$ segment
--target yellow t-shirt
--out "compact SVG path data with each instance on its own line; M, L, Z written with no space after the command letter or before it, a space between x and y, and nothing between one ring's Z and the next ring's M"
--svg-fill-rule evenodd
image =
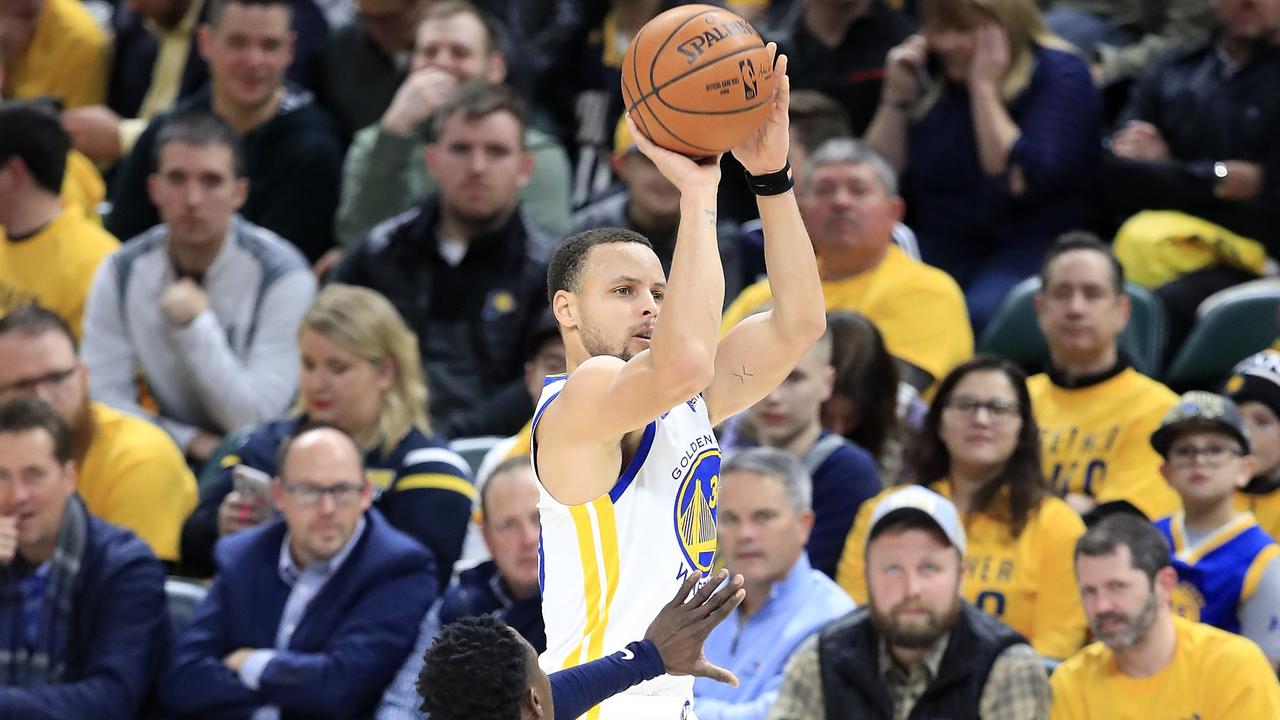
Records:
M78 474L78 491L91 513L107 522L130 529L146 541L160 559L174 561L178 559L181 525L195 507L197 497L196 482L181 453L168 434L148 421L125 414L95 402L91 407L95 428L95 435Z
M64 205L73 205L81 208L87 218L97 219L97 206L104 200L106 193L105 183L97 167L85 156L77 151L73 150L68 153L65 173L60 195Z
M1172 618L1178 639L1172 663L1154 676L1136 679L1123 674L1116 668L1114 653L1101 642L1093 643L1058 667L1052 675L1052 720L1259 720L1280 718L1280 686L1261 649L1248 639L1202 624L1176 617Z
M1280 489L1266 494L1249 494L1238 492L1234 495L1235 500L1234 505L1237 510L1252 512L1259 526L1274 539L1280 540Z
M1178 396L1162 384L1143 375L1132 368L1127 368L1112 378L1084 388L1068 389L1055 385L1045 373L1028 378L1027 386L1041 433L1044 473L1057 492L1085 494L1100 502L1122 499L1131 502L1153 520L1170 515L1182 508L1180 498L1161 476L1159 470L1162 459L1151 446L1150 438L1165 414L1178 400Z
M827 312L839 310L858 312L873 322L882 335L888 350L891 354L930 373L937 382L954 367L969 358L974 353L974 340L962 290L947 273L910 258L895 245L890 245L883 260L873 269L850 278L822 283ZM768 280L764 280L747 287L723 313L722 329L725 333L744 318L773 300Z
M29 44L7 71L5 82L5 95L17 99L29 99L44 96L54 96L60 99L66 109L105 103L108 83L109 47L107 36L79 0L46 0Z
M1008 525L984 513L971 513L963 519L966 533L965 577L962 592L968 602L998 618L1023 635L1040 655L1064 659L1077 651L1085 642L1087 623L1081 605L1074 572L1073 556L1075 543L1085 530L1082 520L1064 501L1050 496L1031 515L1021 536L1012 539ZM881 498L897 488L889 488L862 505L844 545L836 576L837 583L860 605L868 602L863 559L871 514ZM950 481L942 480L928 486L949 499L951 495Z
M99 225L86 217L78 207L67 206L54 220L34 235L18 241L5 239L0 245L0 316L19 306L37 303L49 308L67 321L78 339L81 333L81 321L85 300L100 262L119 247L119 242Z

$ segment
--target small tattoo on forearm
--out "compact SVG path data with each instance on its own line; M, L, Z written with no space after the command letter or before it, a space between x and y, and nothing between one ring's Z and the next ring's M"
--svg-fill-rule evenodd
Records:
M744 364L740 372L733 372L734 376L738 378L741 384L745 384L747 378L754 377L753 373L749 373Z

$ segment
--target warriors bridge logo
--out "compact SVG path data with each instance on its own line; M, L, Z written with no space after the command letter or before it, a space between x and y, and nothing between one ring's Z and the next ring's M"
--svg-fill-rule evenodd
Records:
M711 570L717 547L716 518L721 460L721 452L715 448L708 448L699 453L690 464L677 493L673 516L674 525L681 550L690 566L705 575Z

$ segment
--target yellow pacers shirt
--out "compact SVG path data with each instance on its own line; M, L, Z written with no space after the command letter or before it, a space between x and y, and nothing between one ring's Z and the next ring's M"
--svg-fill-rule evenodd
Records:
M1259 526L1274 539L1280 539L1280 489L1266 494L1255 494L1236 492L1234 498L1234 505L1237 510L1252 512Z
M1252 642L1240 636L1174 616L1173 621L1178 639L1172 664L1148 678L1131 678L1118 670L1113 652L1100 642L1093 643L1057 668L1052 676L1052 720L1271 720L1280 717L1280 686L1262 651Z
M17 99L29 99L44 96L58 97L66 109L104 103L106 99L109 67L108 38L79 0L46 0L32 37L27 47L8 70L5 80L5 95Z
M78 207L66 206L56 218L35 234L20 240L4 239L0 244L0 316L19 306L37 303L49 308L67 321L78 339L81 333L81 321L85 300L100 262L119 247L118 241L95 222L88 219Z
M973 354L974 341L963 294L953 279L944 272L908 257L895 245L890 245L883 260L873 269L850 278L822 283L827 312L840 310L858 312L872 321L880 332L891 354L930 373L936 381ZM773 297L766 279L747 287L724 312L722 329L725 333L744 318L770 303Z
M1012 538L1010 526L986 513L969 513L964 519L966 535L965 578L962 592L967 601L1001 620L1027 638L1039 655L1054 658L1067 658L1084 644L1087 624L1079 598L1073 563L1074 545L1085 529L1082 520L1063 500L1048 496L1030 517L1020 537ZM836 581L859 605L867 602L864 557L871 513L881 498L897 488L890 488L862 505L847 540L837 569ZM928 486L945 497L951 498L950 481L942 480Z
M145 540L160 559L174 561L178 560L181 525L196 505L196 482L181 453L166 432L146 420L127 415L96 402L90 406L96 432L78 474L78 491L92 514L108 522L131 530Z
M1143 375L1132 368L1127 368L1113 377L1083 388L1064 388L1056 384L1044 373L1029 378L1027 383L1037 423L1040 427L1045 475L1059 494L1076 493L1089 496L1100 502L1123 499L1132 503L1152 519L1168 516L1181 509L1181 500L1158 472L1162 459L1150 445L1150 437L1167 411L1177 402L1177 395L1162 384Z

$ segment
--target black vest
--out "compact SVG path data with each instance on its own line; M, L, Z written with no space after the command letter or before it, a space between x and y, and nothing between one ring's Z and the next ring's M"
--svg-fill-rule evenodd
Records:
M878 665L878 635L871 623L869 609L863 607L828 625L820 632L818 641L819 661L827 720L862 719L890 720L893 716L893 697ZM925 720L978 720L982 693L995 659L1011 645L1026 642L1018 633L963 601L961 610L935 677L915 705L909 718Z

